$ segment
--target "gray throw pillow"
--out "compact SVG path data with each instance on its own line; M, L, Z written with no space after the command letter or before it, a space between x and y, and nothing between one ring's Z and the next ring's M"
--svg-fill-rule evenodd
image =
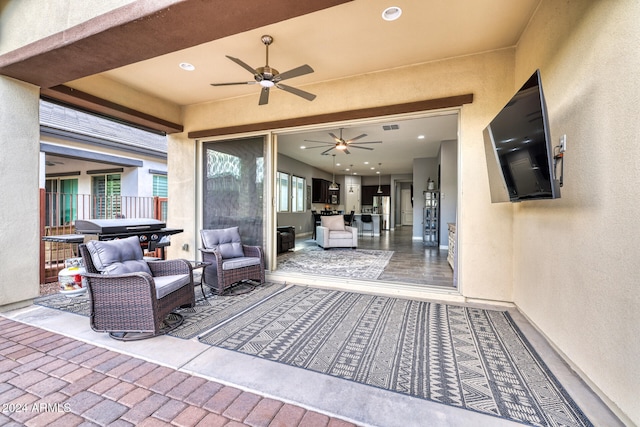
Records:
M90 240L86 245L92 260L97 270L106 275L125 274L139 272L152 273L143 258L143 253L137 236L132 236L127 238L107 241Z

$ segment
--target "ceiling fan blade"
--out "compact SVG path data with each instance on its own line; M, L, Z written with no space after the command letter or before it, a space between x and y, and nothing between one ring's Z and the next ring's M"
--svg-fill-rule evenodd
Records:
M304 141L306 142L321 143L325 144L334 145L334 143L332 142L323 141L311 140L305 139Z
M309 65L306 64L290 70L289 70L279 74L276 78L279 81L296 77L315 72Z
M259 105L265 105L268 103L269 99L269 87L263 87L261 90L260 98L259 101Z
M345 141L345 143L349 144L353 142L366 136L368 135L366 134L362 134L358 136Z
M296 88L281 84L276 84L275 86L283 90L293 94L301 97L309 101L311 101L316 98L316 95L310 93Z
M227 55L225 56L237 64L244 68L252 74L255 75L257 74L256 70L241 60L237 58Z
M351 154L348 149L345 148L343 151L345 154Z
M351 148L362 149L369 150L373 150L373 148L366 147L362 147L350 145L349 147Z
M382 143L382 141L371 141L369 142L364 142L350 143L349 145L351 146L355 145L370 144Z
M327 145L323 145L321 146L305 147L305 149L323 148L327 149ZM332 145L334 144L330 144L328 145Z
M220 83L211 83L212 86L219 86L238 85L257 84L257 82L255 81L249 81L245 82L238 82Z
M321 153L321 155L325 155L330 151L334 149L336 147L332 147L327 150Z
M338 143L342 141L341 139L336 136L336 135L331 132L327 133L337 142L338 142Z

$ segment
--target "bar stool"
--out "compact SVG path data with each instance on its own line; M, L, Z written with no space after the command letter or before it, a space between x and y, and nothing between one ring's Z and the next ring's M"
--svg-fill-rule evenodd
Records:
M370 231L371 238L372 236L373 238L374 231L373 220L371 215L369 214L362 214L360 220L362 224L363 225L359 228L360 234L361 236L365 230L365 225L366 227L366 231Z

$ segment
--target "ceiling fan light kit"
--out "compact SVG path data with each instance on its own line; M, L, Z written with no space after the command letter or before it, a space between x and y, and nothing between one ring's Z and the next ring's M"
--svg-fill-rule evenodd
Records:
M246 70L253 74L255 81L220 83L211 83L212 86L224 86L235 85L258 84L262 87L258 105L263 105L268 104L270 89L274 87L311 101L317 96L311 93L280 83L285 80L315 72L312 68L306 64L282 73L275 69L269 66L269 45L273 43L273 38L269 35L264 35L260 38L266 49L266 58L265 67L253 68L243 61L237 58L227 55L225 56Z

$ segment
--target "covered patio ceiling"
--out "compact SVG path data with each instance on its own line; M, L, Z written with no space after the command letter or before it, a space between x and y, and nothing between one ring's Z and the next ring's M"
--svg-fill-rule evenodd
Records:
M269 49L269 65L283 72L305 64L311 65L315 72L286 80L289 85L312 93L314 84L345 78L366 79L369 74L411 65L514 47L541 0L424 1L400 0L321 0L310 2L291 0L273 0L265 7L250 0L236 0L231 8L225 1L169 0L161 2L133 2L65 31L0 56L0 73L40 86L44 95L140 125L170 133L183 131L182 124L168 117L158 117L140 108L134 110L124 99L112 99L110 88L115 84L146 96L154 97L178 108L186 106L246 96L248 108L253 108L261 122L282 103L297 103L302 115L308 101L286 92L272 89L269 104L258 106L259 85L210 86L214 82L232 82L251 81L254 76L225 55L236 57L253 67L265 66L266 60L261 35L268 34L275 38ZM436 116L433 122L423 124L435 144L458 137L448 121ZM383 11L389 6L400 7L403 13L394 21L383 20ZM375 149L381 157L371 158L372 163L388 163L389 153ZM316 139L338 129L333 127L302 138ZM372 130L355 127L349 130L350 135L370 134ZM356 151L363 154L366 150L353 150L349 163L358 163ZM194 70L188 72L179 66L183 63L193 64ZM315 157L318 165L326 163L325 155ZM428 75L415 85L428 85ZM370 135L375 141L384 136ZM299 143L294 143L299 155Z

